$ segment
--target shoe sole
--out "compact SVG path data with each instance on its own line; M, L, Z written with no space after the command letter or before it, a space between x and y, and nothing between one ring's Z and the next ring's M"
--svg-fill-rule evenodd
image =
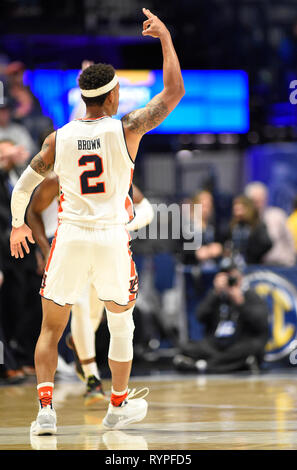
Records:
M99 396L89 397L85 398L84 403L85 406L90 406L96 404L96 403L100 403L108 401L108 399L103 395L97 395Z
M55 435L57 432L57 427L52 428L48 427L42 427L39 425L38 424L37 429L33 429L36 425L36 421L32 422L30 432L30 433L35 436L50 435Z
M109 426L104 418L102 423L104 428L107 429L122 429L128 425L133 423L142 421L146 416L147 412L147 407L142 414L136 417L132 417L128 419L120 421L113 426Z

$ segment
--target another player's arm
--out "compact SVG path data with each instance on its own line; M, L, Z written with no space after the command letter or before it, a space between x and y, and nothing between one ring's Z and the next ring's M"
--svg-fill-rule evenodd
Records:
M42 217L42 212L49 207L52 202L59 194L59 181L57 176L50 176L45 178L42 182L36 189L33 195L27 210L26 217L28 224L32 231L33 237L36 242L39 245L45 262L47 258L50 250L50 245L46 235L44 223Z
M159 38L161 43L163 56L163 77L164 87L161 93L157 94L145 107L131 112L122 118L123 125L129 152L133 160L135 159L140 141L143 135L159 125L172 111L177 105L185 93L184 85L178 58L173 45L170 33L162 21L147 9L143 9L144 14L149 18L143 23L143 35Z
M134 184L132 184L133 192L133 203L135 204L139 204L144 198L144 196L140 189Z
M138 230L150 224L154 217L154 212L153 207L147 198L145 198L143 194L138 187L133 184L133 202L135 206L135 216L133 220L127 224L127 230L132 231Z
M49 173L53 170L55 158L55 143L56 133L54 132L46 138L39 153L34 157L18 181L13 191L11 201L12 223L12 229L10 239L11 256L18 258L24 258L23 248L27 253L29 253L29 249L26 238L32 243L35 243L32 234L31 230L24 222L25 212L30 200L33 191Z

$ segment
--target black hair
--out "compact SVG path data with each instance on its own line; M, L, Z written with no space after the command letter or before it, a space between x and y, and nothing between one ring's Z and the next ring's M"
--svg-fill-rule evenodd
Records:
M89 90L96 89L105 85L109 83L113 78L115 74L115 70L113 66L109 64L103 64L100 63L92 65L88 67L80 74L78 82L79 82L79 87L84 90ZM86 105L95 105L102 106L106 98L110 92L108 92L95 98L86 97L82 95L82 98Z

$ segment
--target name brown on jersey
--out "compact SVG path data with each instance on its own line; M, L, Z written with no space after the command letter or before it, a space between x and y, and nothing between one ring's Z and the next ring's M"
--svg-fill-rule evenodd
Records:
M99 139L89 140L78 140L78 150L93 150L100 149L100 139L98 138Z

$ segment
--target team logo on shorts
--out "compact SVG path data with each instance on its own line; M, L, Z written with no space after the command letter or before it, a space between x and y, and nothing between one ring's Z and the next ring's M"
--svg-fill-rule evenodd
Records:
M270 312L269 322L270 330L270 337L266 346L265 361L275 361L287 356L297 346L297 292L293 284L283 277L270 271L261 270L252 273L245 276L244 281L247 286L252 288L267 302Z
M41 289L44 289L46 285L46 282L47 274L44 273L43 277L42 278Z
M139 284L138 280L138 276L137 275L132 279L130 281L130 286L129 290L130 294L137 294L138 292L138 284Z

